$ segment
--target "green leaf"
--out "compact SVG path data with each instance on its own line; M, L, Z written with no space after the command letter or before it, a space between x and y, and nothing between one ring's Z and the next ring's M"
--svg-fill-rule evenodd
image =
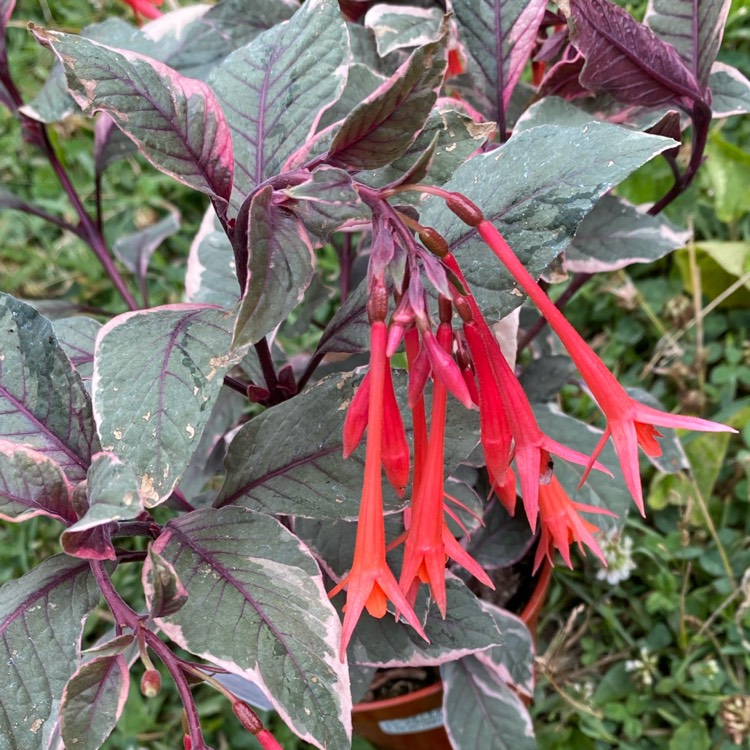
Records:
M76 518L70 499L71 487L59 465L44 454L23 445L0 439L0 520L20 522L40 514L51 516L66 523L73 523Z
M209 82L225 112L235 147L235 180L231 204L235 212L258 184L282 171L283 165L314 131L322 110L339 96L344 86L349 50L346 28L335 0L313 0L305 3L286 24L275 26L229 56L213 73Z
M750 112L750 81L736 68L721 62L715 62L712 68L709 84L712 95L712 110L714 118L720 118Z
M85 515L75 524L68 529L69 532L86 530L112 521L135 518L143 509L143 504L139 495L139 484L133 469L113 453L101 452L94 456L88 472L86 485L89 508Z
M508 567L523 557L534 541L535 537L530 531L528 522L522 514L511 517L499 502L492 502L484 517L484 525L474 532L467 548L472 557L486 570L492 570Z
M364 20L365 26L373 31L376 41L378 54L383 57L396 50L413 48L437 40L444 13L438 8L426 8L406 5L398 6L378 4L368 10Z
M186 467L200 438L222 383L224 372L235 362L229 354L231 315L224 311L203 305L176 304L117 316L102 328L97 338L94 374L92 387L97 426L106 451L111 451L136 472L141 497L149 508L168 497Z
M730 8L731 0L700 0L696 3L692 0L649 0L644 22L648 26L663 40L673 46L694 76L702 89L706 88L711 70L719 49L728 13Z
M419 47L389 79L359 104L347 117L338 130L329 148L327 162L355 170L371 169L384 166L403 155L424 126L442 85L446 63L446 48L447 36L444 31L439 40Z
M528 711L518 696L506 684L499 673L475 657L466 657L461 660L447 663L440 668L445 690L443 704L446 728L452 747L458 750L536 750L533 726Z
M535 683L535 646L533 637L525 623L517 616L486 601L482 601L481 605L493 618L499 631L503 634L504 644L499 647L494 647L476 655L478 659L488 665L507 684L529 697L533 695Z
M696 261L700 273L701 293L710 299L716 298L750 270L750 242L731 242L713 241L696 244ZM746 281L721 303L721 307L745 309L750 303L750 279ZM676 264L680 271L686 291L693 293L693 281L689 253L686 249L675 254Z
M0 642L3 648L0 663L0 734L6 747L16 750L36 750L47 747L57 722L59 702L66 684L76 670L84 620L99 602L99 592L87 562L60 555L46 560L23 577L0 586Z
M350 175L342 170L323 165L314 170L307 181L283 190L284 194L294 202L285 204L302 222L307 230L318 239L318 245L323 245L332 233L351 220L367 221L371 215L370 211L362 202L354 189Z
M572 242L565 252L565 269L574 273L597 273L618 270L634 263L650 263L685 245L691 237L690 230L679 230L662 216L653 216L622 199L611 195L605 195L581 223Z
M113 251L123 264L136 278L145 297L147 289L146 284L146 277L150 260L153 254L166 239L174 234L180 229L181 219L179 211L173 210L163 218L151 225L132 234L120 237L114 242Z
M533 49L539 27L547 4L542 0L454 0L453 4L459 35L468 52L467 66L479 105L479 110L486 118L498 122L503 138L508 124L506 114L513 91L524 69Z
M72 482L84 479L92 452L98 449L90 400L81 380L58 343L51 323L32 308L8 295L0 293L0 424L0 437L20 442L42 453L60 466Z
M53 328L59 344L85 383L91 380L93 372L94 349L96 336L101 326L97 320L83 316L56 319L53 323Z
M137 146L154 166L177 180L222 202L228 200L231 193L233 163L231 134L214 94L205 84L182 76L162 63L127 50L117 50L77 36L35 28L33 32L39 42L53 50L64 66L71 94L85 112L105 111Z
M389 614L379 620L363 613L357 625L347 653L350 662L384 668L402 666L424 666L450 663L467 655L504 645L504 635L498 628L496 621L485 609L482 602L457 578L449 574L446 578L447 609L446 618L442 618L435 604L431 604L424 621L424 630L430 642L426 643L412 628L402 622L398 622Z
M437 139L434 151L431 155L425 178L421 181L427 184L442 185L452 176L456 169L486 142L496 130L494 123L477 123L460 111L437 106L430 114L423 129L403 155L391 163L379 169L360 172L357 176L357 180L373 187L382 187L393 182L401 181ZM400 199L406 199L409 195L401 195Z
M219 224L214 209L209 207L192 242L188 259L185 283L186 301L194 303L203 303L217 305L226 309L234 309L239 301L240 292L237 281L235 258L230 240Z
M241 270L240 279L245 282L243 295L235 323L233 343L235 347L256 343L285 319L301 300L312 278L314 258L311 243L303 224L287 209L275 204L273 188L268 186L246 201L237 217L233 243L247 260L247 267Z
M342 431L347 408L362 377L351 372L325 378L293 399L273 407L244 425L232 441L226 460L226 480L215 503L217 507L234 503L271 513L287 514L311 518L336 520L357 517L363 481L365 446L361 446L347 459L343 459ZM449 404L445 464L452 468L468 456L478 441L477 421L474 415L452 400ZM407 378L405 371L393 371L394 386L402 408L407 435L411 432L409 413L403 406L406 400ZM386 484L384 488L385 503L390 510L398 509L403 505Z
M156 621L160 628L181 647L257 684L268 694L281 717L302 738L320 747L348 747L351 731L351 702L348 671L337 656L341 630L337 614L328 600L316 562L300 541L273 518L240 508L198 510L168 524L153 548L172 564L191 596L177 614Z
M538 276L568 244L582 219L609 189L651 158L674 145L672 140L630 131L620 127L596 122L579 127L540 126L519 133L498 149L471 159L458 168L444 188L462 193L475 202L485 215L500 231L533 275ZM523 297L507 273L473 228L465 226L436 198L430 197L425 200L420 221L437 229L446 239L461 265L479 305L490 320L499 320L523 302Z
M746 151L722 138L715 130L708 140L705 173L713 190L717 217L723 222L735 222L750 210L750 191L746 188L750 182L750 155Z
M121 654L96 657L79 668L66 685L61 704L61 735L66 747L84 750L98 750L112 731L122 713L127 698L129 686L129 675L127 663Z
M696 718L692 718L683 723L677 728L669 741L669 750L708 750L713 745L706 726L704 722Z
M321 356L329 352L348 353L357 353L368 350L369 345L369 335L370 327L367 315L367 302L369 298L369 292L367 280L363 280L348 297L345 303L338 308L326 327L316 350L316 356Z
M188 593L175 570L174 566L157 552L152 543L149 547L148 554L143 566L142 573L143 589L145 593L148 610L154 618L164 617L175 614L184 606L188 599Z
M386 81L386 77L379 74L373 69L362 63L356 62L349 66L346 84L340 96L322 115L317 127L318 132L322 134L331 125L343 121L354 108ZM328 141L332 139L332 133L329 133Z

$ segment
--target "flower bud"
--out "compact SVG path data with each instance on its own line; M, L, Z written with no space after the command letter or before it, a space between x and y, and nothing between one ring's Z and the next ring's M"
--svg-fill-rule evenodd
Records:
M257 735L264 730L263 724L260 719L251 707L245 702L237 700L233 703L232 707L233 711L245 729L254 735Z
M448 244L441 234L431 227L423 227L419 232L419 236L424 246L432 253L438 257L442 258L446 256L450 251Z
M469 226L476 227L484 220L483 212L469 199L465 196L459 193L454 192L448 194L445 200L447 207L462 221Z
M184 750L192 750L192 740L189 734L185 734L183 738L183 742Z
M140 683L140 688L142 695L148 698L153 698L158 696L161 691L161 675L156 669L147 669L142 676Z

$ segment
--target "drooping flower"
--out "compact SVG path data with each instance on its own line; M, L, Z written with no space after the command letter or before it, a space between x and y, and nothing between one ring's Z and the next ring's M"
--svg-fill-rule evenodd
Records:
M539 427L525 392L508 364L496 339L485 320L473 296L469 292L468 285L454 256L449 254L442 259L467 290L465 299L469 306L473 319L464 323L464 330L468 342L475 341L475 346L471 351L476 363L485 360L496 381L497 392L501 395L514 445L514 457L526 514L532 530L536 529L538 506L539 485L548 481L552 468L551 454L584 466L590 462L589 457L559 443L543 433ZM497 480L501 497L509 497L507 481ZM610 473L596 461L593 466L602 471Z
M448 558L452 558L484 584L494 588L489 578L481 567L456 540L451 533L444 516L444 453L447 386L441 379L435 378L433 389L430 432L425 460L419 485L415 486L412 500L410 524L406 538L403 564L399 583L403 590L412 601L416 594L417 580L428 584L443 618L446 614L445 566ZM452 330L450 324L443 322L438 329L437 342L445 353L452 345Z
M557 334L569 353L607 420L607 427L592 455L581 482L584 482L593 463L611 435L621 466L626 484L640 512L644 514L643 498L638 457L638 445L650 457L661 456L661 448L656 439L662 435L654 428L658 426L712 432L737 432L733 428L704 419L670 414L644 405L631 398L606 366L543 291L520 261L497 229L488 221L484 219L476 224L480 234L539 309Z
M374 617L379 618L385 616L388 599L393 602L401 614L418 633L426 639L422 626L408 601L404 596L386 562L385 534L383 515L381 466L382 457L383 413L386 370L389 366L386 354L387 329L382 319L371 322L370 382L368 408L368 429L363 492L361 499L353 563L349 572L328 595L333 597L346 586L347 594L339 658L344 662L347 645L364 608Z
M556 476L552 474L548 483L539 486L539 515L541 527L541 533L534 561L535 572L545 557L553 564L554 550L559 550L567 566L572 568L569 545L575 541L584 555L584 544L606 565L606 559L593 535L599 528L580 516L580 512L597 513L613 516L611 512L603 509L575 502L569 498Z
M123 1L133 9L137 22L141 15L146 18L153 19L160 17L163 14L155 7L163 5L163 0L125 0Z

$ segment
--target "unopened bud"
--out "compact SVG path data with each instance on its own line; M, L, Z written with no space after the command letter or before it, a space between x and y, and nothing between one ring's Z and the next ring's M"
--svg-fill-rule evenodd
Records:
M183 740L184 750L192 750L192 740L189 734L185 734L183 738Z
M447 207L466 224L469 226L476 227L484 220L484 216L481 210L469 199L460 193L453 192L448 194L445 199Z
M162 681L160 673L154 669L147 669L142 676L140 683L140 687L142 695L148 698L155 698L160 694Z
M470 306L466 298L461 295L455 295L453 299L453 305L456 311L464 323L472 322L473 318L473 314Z
M438 257L442 258L446 256L450 251L448 244L441 234L431 227L423 227L419 232L419 237L426 248L432 253Z
M452 303L450 299L444 296L440 296L438 302L438 313L440 322L446 324L450 324L452 319Z
M251 707L247 703L238 700L233 703L232 708L234 713L237 717L244 728L251 733L255 735L264 730L264 726L260 719Z
M372 278L370 282L369 298L367 304L367 309L368 319L370 323L385 321L388 313L388 292L382 279Z

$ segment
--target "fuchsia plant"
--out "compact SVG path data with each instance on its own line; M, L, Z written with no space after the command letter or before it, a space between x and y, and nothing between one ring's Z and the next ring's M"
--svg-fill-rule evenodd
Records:
M184 706L184 748L207 748L191 687L201 681L227 697L239 722L267 749L279 746L249 704L270 704L298 736L324 749L350 746L352 706L377 667L439 665L447 683L443 720L454 748L493 747L501 724L505 742L524 750L535 746L522 696L531 696L534 681L532 636L516 616L473 592L491 593L494 572L529 556L534 570L559 556L571 567L571 544L603 558L596 536L621 524L631 497L644 512L637 446L653 459L676 440L656 427L722 431L723 425L646 406L623 388L536 281L559 255L576 274L568 287L574 292L593 273L664 256L688 238L658 215L689 186L701 164L710 119L750 110L750 84L738 71L715 62L729 2L674 0L650 7L645 26L606 0L568 0L552 12L542 0L421 0L413 5L327 0L232 0L167 13L139 29L112 18L77 35L31 26L31 33L56 59L48 83L37 97L28 100L10 75L4 37L14 2L0 0L0 100L18 119L26 142L46 155L78 219L74 223L3 190L0 206L44 218L90 246L128 309L103 322L82 315L51 321L7 293L0 298L0 518L11 523L42 515L61 524L61 552L1 589L0 735L17 748L100 748L122 713L134 662L142 662L141 692L153 698L168 674ZM180 223L176 213L127 238L110 237L101 188L109 165L123 156L139 156L211 201L187 261L184 302L148 307L149 258ZM607 420L604 432L566 416L554 404L561 383L541 357L534 377L511 365L498 340L498 325L523 303L525 294L549 323ZM93 117L93 207L80 197L48 132L76 109ZM675 186L647 212L611 194L612 188L657 154L669 161ZM628 225L621 249L599 248L593 230L615 219ZM116 568L139 565L145 603L117 583ZM316 260L320 252L338 256L338 293L326 286ZM319 332L313 349L291 358L283 347L303 330ZM97 616L100 595L111 613L110 631ZM128 2L139 13L156 15L155 3ZM464 696L480 693L483 716ZM678 148L689 122L689 156ZM533 84L520 83L530 64Z

